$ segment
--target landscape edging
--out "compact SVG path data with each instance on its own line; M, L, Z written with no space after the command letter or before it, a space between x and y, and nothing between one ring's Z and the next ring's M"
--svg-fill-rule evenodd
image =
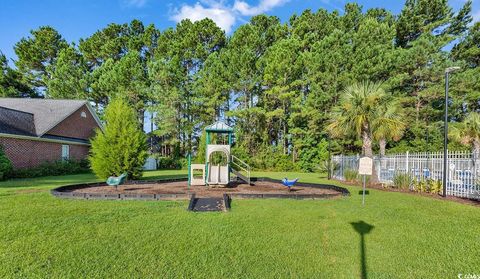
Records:
M110 200L153 200L190 199L192 194L186 193L162 194L151 194L99 193L82 193L72 192L72 190L87 188L93 186L107 186L106 182L94 182L92 183L74 184L61 186L53 189L50 191L52 195L59 198L76 199ZM281 198L304 199L327 198L333 195L321 194L298 194L262 194L230 193L226 193L229 197L248 198ZM345 188L329 184L324 184L306 183L298 182L296 186L333 190L341 193L342 196L349 196L350 192ZM187 178L173 178L169 179L128 181L126 184L146 184L172 182L183 181L187 181ZM277 183L281 181L265 177L251 178L251 182L261 181L265 181Z

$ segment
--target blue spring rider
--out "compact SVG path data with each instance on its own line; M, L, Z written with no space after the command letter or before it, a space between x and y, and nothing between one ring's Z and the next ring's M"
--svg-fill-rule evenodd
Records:
M282 179L282 184L287 187L288 187L288 191L291 191L291 187L293 187L298 180L298 178L291 180L287 180L289 179L286 178Z

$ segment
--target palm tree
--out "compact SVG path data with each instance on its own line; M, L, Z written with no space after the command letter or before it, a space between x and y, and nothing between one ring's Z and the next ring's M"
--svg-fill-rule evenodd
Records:
M388 100L379 109L377 117L373 122L373 133L374 139L379 142L380 156L383 157L385 156L386 146L387 140L392 140L397 141L401 139L405 130L406 126L402 120L404 116L403 110L400 104L396 101Z
M338 106L333 108L330 121L327 127L327 129L332 136L337 138L352 135L356 136L362 140L362 151L363 155L368 157L373 158L372 144L373 138L373 130L381 114L382 102L385 95L380 83L365 82L361 83L356 83L349 86L345 89L342 95ZM375 167L370 181L373 183L377 182L377 178L375 174Z
M478 160L480 153L480 113L476 112L470 112L463 121L452 126L449 135L452 139L457 141L465 145L471 145L472 149L472 152L474 156L474 160Z

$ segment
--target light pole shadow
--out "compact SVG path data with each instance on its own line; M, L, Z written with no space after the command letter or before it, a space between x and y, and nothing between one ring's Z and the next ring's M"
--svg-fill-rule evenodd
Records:
M357 221L359 222L354 222L350 223L353 227L356 232L360 235L360 249L361 271L361 277L362 279L366 279L367 277L367 265L366 254L365 235L368 234L374 227L374 226L364 222L365 221Z

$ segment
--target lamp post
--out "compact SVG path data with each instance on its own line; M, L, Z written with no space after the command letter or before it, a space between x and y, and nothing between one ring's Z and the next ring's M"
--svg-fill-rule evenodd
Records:
M328 137L328 172L327 176L328 180L331 180L331 171L332 173L331 166L331 139L329 135Z
M460 70L460 67L450 67L445 69L445 103L444 126L444 143L443 166L443 196L446 197L447 195L446 191L447 189L447 167L448 161L447 157L448 153L448 102L449 80L449 74L454 72Z

